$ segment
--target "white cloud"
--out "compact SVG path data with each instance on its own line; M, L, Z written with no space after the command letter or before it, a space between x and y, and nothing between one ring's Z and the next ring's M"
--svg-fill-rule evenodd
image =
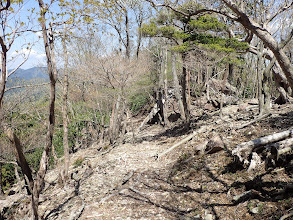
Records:
M14 51L8 55L8 63L11 68L13 68L17 66L21 63L22 63L25 58L28 57L28 60L23 64L21 68L27 69L28 68L34 67L36 66L45 65L45 59L46 55L44 53L40 53L34 49L24 48L19 51Z
M35 35L39 38L40 37L42 37L42 32L40 31L36 32L35 31Z
M35 56L40 55L35 50L27 48L24 48L19 51L14 51L11 53L11 57L13 57L21 55L28 56L28 55L33 56Z

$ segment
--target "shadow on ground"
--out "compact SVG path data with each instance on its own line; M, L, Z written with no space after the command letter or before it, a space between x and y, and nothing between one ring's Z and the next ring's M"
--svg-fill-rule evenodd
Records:
M272 170L257 174L249 175L244 169L228 173L227 166L231 166L231 157L227 160L225 165L216 170L214 166L210 166L210 158L196 157L186 163L183 159L179 159L169 170L153 171L146 171L143 173L137 173L133 178L128 191L120 194L125 199L131 199L138 203L144 203L165 210L170 216L170 218L183 219L194 219L199 216L203 217L209 213L213 215L215 219L279 219L282 215L286 214L291 210L293 202L293 182L285 173L279 174ZM222 156L226 155L223 152Z

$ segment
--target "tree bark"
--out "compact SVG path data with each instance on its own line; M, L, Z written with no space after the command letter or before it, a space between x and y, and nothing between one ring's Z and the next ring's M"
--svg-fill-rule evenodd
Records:
M64 133L63 136L64 156L64 169L63 173L64 179L64 183L65 185L65 181L68 179L69 159L70 161L69 155L69 151L68 132L68 89L69 85L68 74L68 55L66 41L66 36L67 32L66 25L64 25L64 32L63 36L62 41L64 56L64 76L63 83L64 81L63 96L63 107L62 111L63 121L63 129Z
M4 42L2 37L0 37L0 42L2 51L1 52L1 74L0 91L0 112L2 108L2 104L5 91L6 84L7 78L7 66L6 68L7 60L7 51L8 51L6 46Z
M2 164L0 161L0 195L3 195L4 193L2 179Z
M274 66L272 69L274 80L276 84L277 89L280 94L280 96L274 101L278 104L284 104L288 102L289 100L289 96L293 95L292 94L292 91L287 80L285 76L281 70L278 66ZM270 64L271 66L273 63L273 59ZM276 59L274 58L273 58L274 60Z
M40 167L36 178L34 183L32 200L34 205L33 206L33 213L34 219L38 219L38 208L39 196L41 192L44 181L45 176L48 168L49 154L51 150L52 146L52 142L54 130L55 120L55 100L56 88L55 88L57 76L56 73L56 66L54 58L54 41L52 33L50 35L50 40L48 37L48 33L46 25L46 20L45 15L48 10L43 1L44 0L38 0L40 11L40 22L42 30L42 33L47 61L47 65L50 82L50 93L49 108L48 129L46 137L46 142L40 163Z
M257 58L257 71L258 89L258 99L259 111L259 115L262 115L264 112L264 103L263 86L263 58L262 60L263 54L263 48L264 50L263 43L261 42L259 42L259 46Z
M27 178L29 182L27 184L28 186L27 191L29 195L32 194L33 187L34 181L32 176L32 172L29 166L23 153L23 148L18 138L12 130L11 128L6 128L5 131L5 133L10 141L14 147L14 153L18 164L21 168L22 172Z
M137 23L138 21L138 26L137 41L136 54L136 58L138 58L140 50L141 43L142 37L142 33L141 29L143 22L143 18L142 13L143 13L141 9L138 10L140 10L139 13L140 13L139 16Z
M185 122L186 118L184 108L180 93L180 87L178 78L177 74L176 59L176 55L172 50L171 54L172 60L172 67L173 81L175 93L175 96L178 102L180 112L181 116L181 117Z
M190 119L190 113L188 108L186 92L187 80L187 70L185 64L186 56L187 55L183 53L182 56L183 65L182 70L181 86L182 88L182 98L184 109L186 119L186 123L189 127Z
M118 137L120 127L119 118L119 112L121 104L121 93L119 92L116 103L114 103L112 113L112 117L111 122L112 122L109 129L110 129L110 143L112 144L116 142L116 140Z
M167 49L165 49L164 62L165 63L164 67L164 71L162 71L163 76L164 80L164 96L165 102L163 104L163 110L164 124L168 127L170 127L170 123L168 119L167 112L168 96L168 83L167 76L168 60L168 53Z
M129 21L128 12L126 8L124 8L125 17L125 21L126 35L126 56L129 60L130 56L130 34L129 25Z

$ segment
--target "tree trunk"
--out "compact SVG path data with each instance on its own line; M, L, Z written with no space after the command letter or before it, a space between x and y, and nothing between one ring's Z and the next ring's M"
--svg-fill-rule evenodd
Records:
M263 86L264 106L263 105L264 109L264 110L263 114L267 114L271 112L271 97L269 87L269 81L270 69L265 68L263 75L263 80L262 82Z
M4 194L3 186L2 179L2 164L0 161L0 196Z
M17 182L17 183L19 187L19 192L21 192L22 188L21 178L20 177L18 171L18 166L16 165L14 165L14 170Z
M130 34L129 25L129 21L127 9L124 9L125 16L125 20L126 36L126 56L129 60L130 56Z
M64 170L63 174L64 178L64 183L65 185L65 181L68 179L69 159L69 152L68 133L68 89L69 85L68 74L68 56L66 42L66 36L67 32L66 25L64 25L64 34L62 40L63 49L64 55L64 76L63 101L63 107L62 111L63 121L63 128L64 132L63 136L64 156Z
M115 143L118 136L119 131L120 127L119 118L119 113L121 102L121 93L119 92L116 103L114 103L112 113L111 124L109 129L110 131L110 142L111 144Z
M48 129L46 137L46 142L40 163L40 167L35 181L34 183L32 200L34 205L33 206L33 211L34 219L38 219L38 206L39 196L41 192L44 181L45 176L48 168L49 154L51 150L52 146L52 142L54 130L55 120L55 101L56 87L55 89L56 81L56 77L57 79L56 73L54 55L54 40L52 34L50 35L51 39L48 39L48 33L47 31L45 14L47 11L47 9L43 1L44 0L38 0L40 11L40 21L45 49L46 56L47 60L47 65L50 82L50 93L49 108Z
M257 71L258 89L258 99L259 111L259 115L262 115L264 112L264 104L263 87L263 83L262 85L263 77L263 58L262 60L263 54L263 43L261 42L259 42L260 46L259 47L257 58Z
M191 74L190 70L188 70L187 77L187 94L188 94L187 98L188 102L187 101L189 111L191 107L191 91L190 84Z
M0 36L0 42L2 50L1 55L1 74L0 91L0 112L2 108L2 103L4 95L6 85L7 77L7 65L6 67L7 61L7 51L8 51L6 46L2 38Z
M172 50L171 54L172 60L172 67L173 81L175 93L175 96L178 102L180 112L182 120L186 120L186 118L183 104L180 93L180 87L178 78L177 74L176 59L176 55Z
M143 20L143 16L141 16L139 17L138 26L138 31L137 35L138 33L137 40L136 55L137 59L138 58L140 50L141 43L142 37L142 33L141 29ZM142 13L141 10L140 13Z
M225 85L227 81L229 74L229 63L228 62L230 61L227 61L224 74L223 75L223 85Z
M186 81L187 75L187 70L185 65L185 61L186 55L184 52L182 55L183 66L182 69L182 76L181 80L182 92L182 97L184 109L186 120L187 121L185 121L188 126L190 122L190 113L188 107L186 93L187 79Z
M168 60L168 52L166 48L165 50L165 54L164 58L165 63L164 67L164 71L162 71L163 76L164 80L164 96L165 102L163 104L163 110L164 124L168 127L170 127L170 123L168 119L167 112L168 96L168 85L167 76Z
M34 185L34 181L32 176L32 172L29 166L23 153L23 148L18 138L14 133L11 128L6 128L5 131L5 133L10 141L14 147L14 152L17 162L21 168L22 172L27 178L28 182L27 183L28 186L27 191L29 195L32 193L33 185ZM25 179L26 181L26 178Z
M229 62L228 65L228 74L229 72L228 77L228 81L232 86L233 79L234 75L233 77L234 68L234 64Z
M236 146L232 151L232 155L236 156L239 160L240 162L244 162L244 164L248 164L248 158L251 153L255 148L266 145L267 144L273 143L278 141L283 140L291 136L292 136L293 132L292 128L291 130L289 130L273 134L263 137L257 139L242 143Z
M286 78L281 71L281 69L275 66L275 67L272 68L272 72L273 74L274 80L276 84L277 89L280 94L278 98L274 101L278 104L284 104L288 102L289 100L289 96L291 96L292 95L291 88L288 83L287 79ZM271 61L271 65L272 63L274 61ZM275 61L275 58L274 59Z

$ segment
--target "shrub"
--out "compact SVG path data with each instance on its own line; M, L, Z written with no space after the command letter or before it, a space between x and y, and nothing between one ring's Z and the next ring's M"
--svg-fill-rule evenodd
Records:
M12 164L4 164L3 166L2 164L2 169L1 171L2 175L2 179L3 189L6 190L12 186L14 184L15 180L14 165Z
M42 156L43 150L45 148L41 147L38 147L37 149L36 147L33 153L26 154L26 159L31 169L33 169L35 171L39 170L40 162Z
M84 158L80 157L76 159L73 164L74 168L81 166L84 160Z
M130 97L130 99L129 103L130 109L133 114L137 114L139 111L140 110L148 103L149 99L147 95L148 94L144 94L140 93L141 94L136 94Z

